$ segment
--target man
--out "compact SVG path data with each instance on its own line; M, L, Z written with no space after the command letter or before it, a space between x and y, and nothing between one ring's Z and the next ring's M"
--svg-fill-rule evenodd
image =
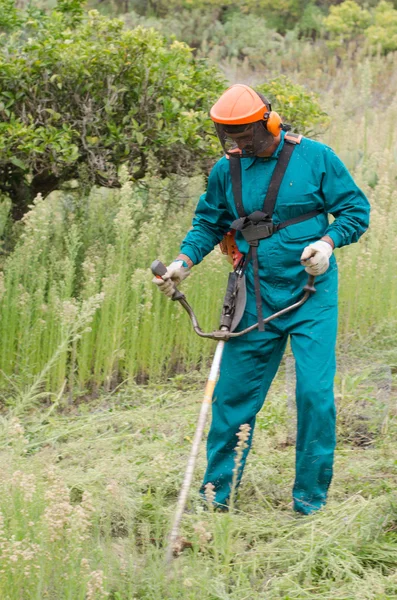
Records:
M190 269L204 258L233 226L239 250L246 258L247 303L239 329L247 327L296 301L301 295L308 273L316 276L316 293L301 307L248 334L244 337L232 339L226 344L212 409L212 421L207 444L208 465L203 484L212 483L215 487L217 505L227 506L230 495L237 432L242 424L250 424L251 435L243 460L240 476L251 444L256 414L260 410L280 363L289 335L296 363L296 397L298 416L296 451L296 476L293 492L293 510L307 515L325 505L332 474L335 441L335 408L333 390L337 325L337 266L333 253L334 249L357 241L367 228L369 221L369 203L342 163L330 148L316 141L285 133L281 120L265 98L247 86L237 84L228 89L212 108L210 113L226 155L216 163L210 174L207 191L201 198L196 209L192 227L182 244L180 254L168 268L164 280L153 280L166 295L172 295L175 286L189 275ZM328 213L334 216L333 223L328 222Z

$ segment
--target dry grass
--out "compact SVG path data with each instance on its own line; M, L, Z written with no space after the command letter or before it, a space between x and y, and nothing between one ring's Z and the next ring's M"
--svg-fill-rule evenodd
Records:
M327 509L309 518L294 517L289 504L294 472L294 448L288 441L292 416L288 410L283 369L258 420L254 443L235 508L229 515L203 511L197 492L205 464L204 448L200 456L191 495L191 513L184 517L181 534L185 538L184 549L174 563L171 580L164 568L164 546L196 422L202 386L201 376L177 377L165 386L129 387L97 400L89 409L84 403L17 418L4 417L1 424L1 449L0 510L2 515L1 546L5 559L0 574L0 597L9 599L52 598L174 599L272 598L389 599L397 593L396 567L397 521L395 430L395 405L389 401L388 426L380 430L374 416L369 416L365 426L373 433L371 445L356 445L356 421L345 419L339 422L340 435L335 476ZM374 394L375 383L350 383L348 394L346 381L337 388L340 414L362 411L363 402Z

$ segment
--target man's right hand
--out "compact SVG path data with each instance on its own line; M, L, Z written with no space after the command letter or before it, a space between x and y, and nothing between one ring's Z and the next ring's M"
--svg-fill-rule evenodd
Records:
M191 272L189 268L183 260L175 260L167 267L167 271L162 278L154 277L152 281L154 283L159 287L160 291L164 293L167 296L171 298L175 291L175 287L179 285L179 283L189 276Z

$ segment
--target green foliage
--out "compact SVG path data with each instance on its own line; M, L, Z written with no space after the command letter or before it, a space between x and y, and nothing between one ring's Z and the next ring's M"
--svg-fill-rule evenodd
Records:
M128 4L130 9L135 10L139 13L148 16L155 16L160 18L171 15L186 9L198 9L203 12L217 13L226 7L236 5L232 0L130 0ZM116 0L119 5L123 6L123 0Z
M392 3L382 0L375 9L374 14L374 24L366 29L365 34L372 46L376 51L379 47L383 53L391 52L397 50L397 10L394 9Z
M16 28L20 23L20 16L16 8L15 4L15 0L0 0L0 44L1 42L1 33L5 31L10 31Z
M86 0L57 0L56 10L65 15L67 23L74 26L79 20L80 22L84 12L84 5L86 4Z
M236 13L232 13L226 20L223 26L222 35L217 38L213 39L213 43L224 49L221 58L229 57L235 57L241 60L248 59L250 65L255 68L266 63L268 53L272 50L281 50L283 46L283 37L267 26L267 21L263 18L251 14L247 15L243 15Z
M301 17L304 10L315 4L310 0L281 0L277 2L270 0L244 0L240 2L233 0L200 0L196 1L190 0L157 0L146 2L136 0L129 3L129 8L143 15L162 18L177 14L184 10L199 10L203 15L209 14L224 22L232 13L254 15L266 20L269 26L281 33L294 27Z
M280 0L276 2L273 0L244 0L241 6L243 12L256 15L266 19L270 27L275 29L280 33L284 33L288 30L294 27L301 17L306 7L313 5L310 0Z
M312 92L307 92L303 86L293 83L285 76L280 76L264 84L257 86L258 91L262 93L269 99L272 104L272 108L278 112L282 117L284 121L292 126L294 130L306 136L314 137L328 125L329 121L329 117L322 109L317 95Z
M134 28L140 25L147 27L153 27L169 38L173 38L175 36L177 40L187 43L191 48L198 49L205 47L206 50L212 47L216 42L213 40L223 39L224 33L223 29L224 25L210 13L204 13L198 9L189 10L183 9L177 14L169 15L163 18L149 17L144 17L133 11L123 17L128 27Z
M265 20L254 15L245 15L238 12L231 12L222 20L216 19L212 13L204 13L198 9L190 10L185 9L180 14L159 19L139 17L136 13L131 13L124 18L129 26L141 24L147 27L154 27L169 37L175 36L179 40L194 48L197 56L206 57L217 63L224 60L238 60L245 61L252 68L261 68L268 60L268 52L282 54L284 47L284 41L282 36L272 29L269 29Z
M56 11L46 16L30 17L0 50L0 150L0 189L9 194L14 202L27 205L38 192L46 194L65 180L78 176L83 170L88 181L110 186L118 185L118 167L126 163L132 178L144 177L150 157L160 173L197 171L206 166L206 160L218 150L207 112L223 86L216 69L193 57L189 48L181 42L166 42L158 32L141 28L132 31L124 29L121 21L104 17L93 11L81 22L74 20L73 29L69 25L70 13ZM72 9L72 16L79 16L80 3L62 3L62 10Z
M322 10L317 6L310 3L305 8L301 16L296 25L296 28L300 35L305 38L310 38L314 39L321 35L323 30L323 19L324 15Z
M335 48L347 41L354 39L358 41L364 36L366 37L372 50L376 52L379 48L383 54L397 50L397 11L390 2L383 0L370 12L366 9L360 7L357 3L352 0L347 0L339 5L330 7L330 14L324 20L324 27L329 36L330 40L329 45Z
M371 21L371 16L368 10L362 8L353 0L346 0L342 4L335 6L331 6L329 15L324 20L324 27L326 31L335 45L341 44L345 41L353 38L358 35L362 34L364 29L368 27Z

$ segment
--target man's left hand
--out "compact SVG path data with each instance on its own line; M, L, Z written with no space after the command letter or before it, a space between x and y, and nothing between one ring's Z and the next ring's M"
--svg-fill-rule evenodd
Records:
M316 276L320 275L326 272L329 266L329 260L333 251L331 244L323 240L319 240L305 248L301 256L301 264L305 266L305 271L310 274Z

